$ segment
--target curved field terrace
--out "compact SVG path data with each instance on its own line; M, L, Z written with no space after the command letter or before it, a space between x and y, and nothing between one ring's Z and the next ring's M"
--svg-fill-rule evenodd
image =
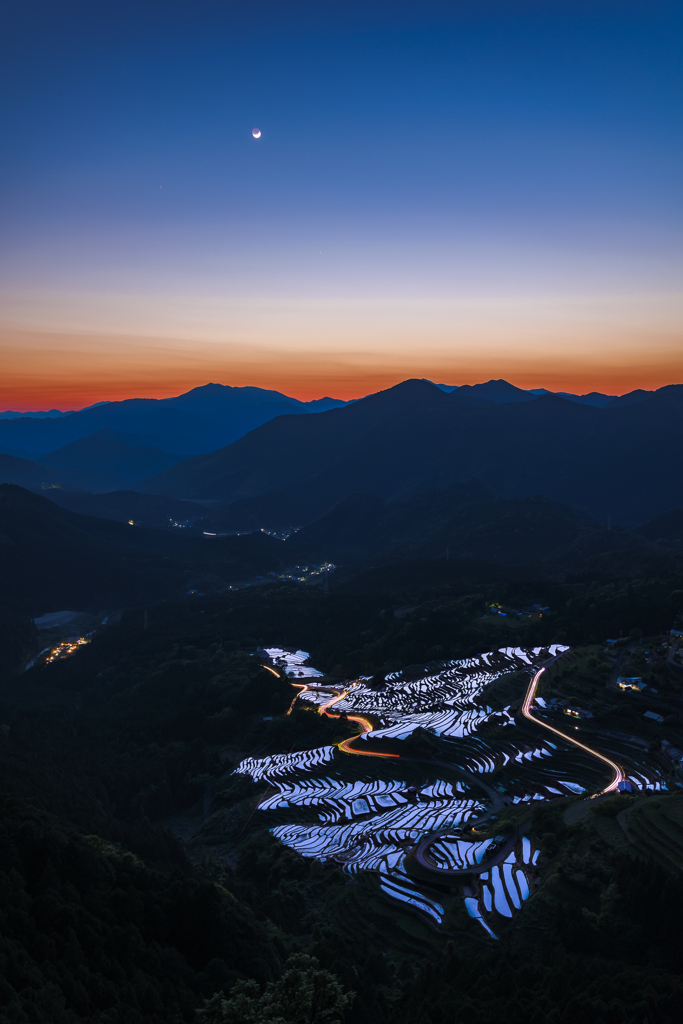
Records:
M439 928L447 928L450 917L463 911L493 939L514 918L539 882L539 849L527 832L533 808L540 802L583 800L617 786L610 759L534 716L545 704L534 701L535 687L544 665L552 664L569 649L558 644L545 648L504 648L471 658L392 673L380 684L364 677L338 688L307 663L307 652L272 647L265 650L273 670L283 673L298 690L292 702L315 713L356 723L359 733L334 745L243 760L235 771L267 786L257 812L270 817L273 836L304 857L334 862L350 873L375 873L381 895ZM492 707L496 681L522 671L530 681L525 700L503 707ZM657 772L619 757L619 779L629 777L635 788L665 787ZM496 821L503 815L507 821L502 835L496 835Z

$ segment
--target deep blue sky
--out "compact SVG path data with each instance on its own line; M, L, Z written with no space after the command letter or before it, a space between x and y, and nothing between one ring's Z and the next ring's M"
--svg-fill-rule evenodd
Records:
M681 4L552 2L380 3L87 2L28 3L10 3L2 36L2 271L11 358L59 348L64 333L78 335L86 389L92 388L110 339L154 338L157 346L181 350L183 366L194 343L203 354L191 372L247 373L253 384L262 361L294 360L299 373L361 391L378 374L406 375L416 345L424 346L426 372L472 379L507 361L509 373L569 373L585 361L585 344L606 354L596 373L605 375L621 330L636 372L664 381L677 331L672 295L679 289L681 206ZM127 352L113 378L148 373ZM653 345L661 355L657 368L637 358ZM523 360L509 361L527 343Z

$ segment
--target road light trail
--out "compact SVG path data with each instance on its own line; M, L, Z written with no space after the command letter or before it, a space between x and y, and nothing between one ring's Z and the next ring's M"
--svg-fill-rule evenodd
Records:
M613 778L610 784L599 792L595 794L589 799L593 799L616 789L619 783L624 780L624 774L622 769L617 763L606 756L589 747L585 744L537 718L531 714L531 707L539 680L546 668L542 667L535 674L531 680L522 705L522 714L528 719L576 746L591 756L600 760L609 766L613 773Z
M401 755L374 751L353 749L350 744L360 737L352 736L337 745L339 750L351 754L388 758L399 758ZM373 727L369 720L360 716L347 716L347 721L355 721L361 725L362 735L371 731ZM330 716L326 711L325 714L329 717L340 717L335 715Z
M288 680L292 686L298 686L301 688L297 694L294 697L288 709L285 713L287 716L291 715L295 702L302 693L309 688L306 684L299 683ZM269 672L279 679L282 678L280 673L268 665L262 664L261 667Z
M299 692L295 694L286 713L287 716L291 715L295 704L298 698L305 692L309 689L308 684L303 684L291 682L290 685L300 687Z
M388 758L399 758L401 755L367 750L359 750L355 749L350 746L359 736L352 736L337 744L337 748L341 751L350 754ZM333 698L319 708L319 714L332 718L340 718L340 715L330 714L328 709L347 695L348 690L342 690ZM359 723L363 734L370 732L373 728L372 724L366 717L347 715L345 720Z

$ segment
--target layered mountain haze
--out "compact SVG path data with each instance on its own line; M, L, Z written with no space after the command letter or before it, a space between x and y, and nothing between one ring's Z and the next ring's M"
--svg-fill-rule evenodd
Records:
M92 492L109 491L124 488L141 479L164 470L181 461L183 457L145 445L146 437L103 429L49 453L38 453L32 458L29 452L8 450L0 456L0 478L2 482L15 483L40 490L59 488Z
M554 395L530 396L494 404L475 388L448 393L425 380L411 380L345 407L311 417L283 416L261 426L226 448L186 460L138 486L141 491L194 499L219 499L229 503L224 520L227 528L287 528L308 524L349 494L364 493L393 503L426 491L476 479L506 498L536 495L577 505L598 519L630 526L683 503L683 480L671 468L671 457L683 441L683 385L668 386L638 401L598 407L576 403Z
M62 481L57 473L31 459L0 453L0 479L1 483L14 484L34 490L43 490L55 487L62 487Z
M327 397L304 402L281 393L256 387L234 387L211 383L169 399L132 399L121 401L103 401L76 411L0 412L0 451L20 457L40 459L40 454L57 449L101 430L111 430L138 436L138 444L180 453L185 456L208 452L232 442L256 427L280 415L314 413L342 407L351 403ZM537 395L554 393L543 389L523 390L499 378L475 385L435 384L442 392L454 394L456 402L481 406L533 400ZM599 407L615 401L628 405L643 400L654 392L639 390L619 398L594 392L584 396L563 392L557 394L570 401Z
M539 388L524 390L510 384L504 380L500 379L474 385L465 385L457 386L440 383L435 386L446 392L458 391L462 394L470 394L489 401L495 404L501 404L512 401L528 401L538 396L554 394L579 404L590 405L601 407L613 401L617 396L603 394L599 392L592 392L582 395L565 392L553 392L544 388ZM638 391L630 394L644 398L653 392ZM641 400L640 397L634 397L633 401Z
M0 419L0 450L19 449L40 453L53 450L104 429L144 436L147 445L186 456L226 445L258 426L283 413L305 414L345 405L344 401L327 398L304 403L280 393L255 387L233 387L211 383L172 398L156 400L144 398L102 403L56 418L47 418L44 414Z
M582 396L521 389L501 379L461 387L414 379L350 403L327 399L303 403L274 391L209 384L172 399L104 403L58 418L20 418L0 420L0 480L53 494L62 506L123 521L131 518L156 526L202 519L207 531L286 530L310 524L351 495L364 495L392 505L425 493L478 482L503 499L537 496L575 505L599 521L631 526L683 504L681 479L670 468L670 451L681 444L682 385L672 385L655 392L640 390L618 397L593 392ZM135 491L155 497L155 506L130 496ZM115 495L97 504L86 496L106 493ZM202 502L200 513L176 502Z
M553 392L560 397L585 405L590 405L598 407L602 407L614 401L617 396L603 394L599 392L592 392L582 395L575 395L565 392ZM552 392L540 387L540 389L531 389L530 393L535 395L554 394ZM641 392L643 398L652 392Z
M153 474L159 473L181 461L182 457L144 444L144 438L122 432L103 429L42 456L40 462L80 489L91 491L102 491L115 490Z

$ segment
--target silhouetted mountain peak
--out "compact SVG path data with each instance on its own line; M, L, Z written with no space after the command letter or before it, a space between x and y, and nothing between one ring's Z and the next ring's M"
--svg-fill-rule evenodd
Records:
M617 408L638 403L650 397L654 392L641 389L637 389L633 391L615 398L606 404L605 408L610 409Z
M462 385L454 394L460 398L467 394L485 398L495 404L506 404L512 402L526 402L536 400L536 395L516 387L503 379L493 379L483 383L474 385Z
M355 403L358 407L369 403L381 402L391 406L407 408L413 405L428 402L446 404L450 397L434 384L426 379L410 378L393 386L362 399Z
M683 398L683 384L672 384L663 387L650 394L666 398L673 397L677 399Z
M683 396L683 384L673 384L651 391L638 389L616 398L603 407L609 411L646 402L649 404L653 402L661 403L670 400L679 401Z
M279 392L251 386L233 386L212 382L204 385L198 386L183 394L162 400L166 403L181 406L189 406L193 408L201 408L206 405L219 408L224 404L228 403L232 405L257 401L266 403L281 402L296 405L302 404L297 400Z

